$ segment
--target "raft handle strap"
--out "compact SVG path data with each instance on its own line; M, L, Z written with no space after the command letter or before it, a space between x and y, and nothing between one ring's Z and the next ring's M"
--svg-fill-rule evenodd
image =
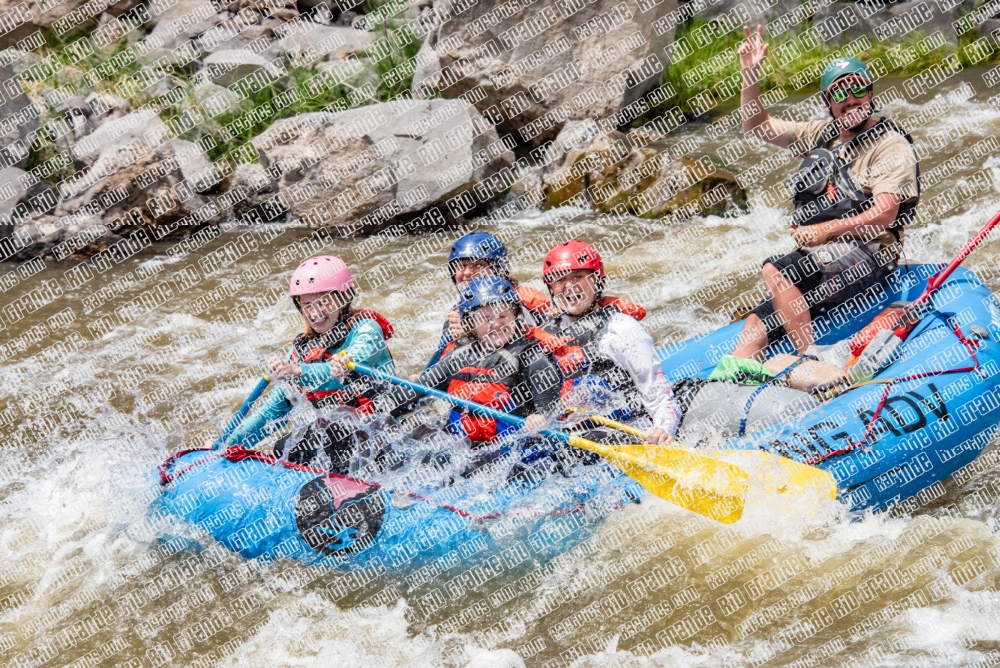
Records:
M952 331L970 354L974 362L974 366L943 370L929 371L896 378L868 381L863 384L878 384L883 382L886 386L884 392L861 439L842 448L822 454L807 460L805 464L812 466L831 458L846 454L864 445L871 435L880 417L881 412L886 404L890 391L894 383L920 379L935 376L954 373L976 372L981 368L976 354L976 348L981 342L968 339L961 331L957 324L952 323Z

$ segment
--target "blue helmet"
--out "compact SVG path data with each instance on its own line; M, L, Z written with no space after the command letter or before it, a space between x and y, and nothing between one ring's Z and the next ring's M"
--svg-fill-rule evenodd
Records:
M498 276L484 276L473 279L461 292L458 307L460 317L464 320L477 308L494 303L508 303L515 306L516 313L520 313L520 300L514 287L506 280Z
M487 260L495 275L505 278L509 278L509 261L507 251L500 239L492 234L481 232L472 232L461 237L453 245L448 259L449 269L453 282L455 282L456 269L455 262L460 259Z

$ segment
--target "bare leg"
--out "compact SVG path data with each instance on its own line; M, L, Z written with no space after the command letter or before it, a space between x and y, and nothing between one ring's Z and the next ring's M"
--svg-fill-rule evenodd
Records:
M809 309L801 292L789 281L772 264L764 264L762 271L763 282L772 296L772 302L794 347L801 356L814 342Z
M771 264L764 264L762 271L762 276L772 300L776 313L797 351L801 354L814 342L811 326L811 319L807 305L801 292ZM744 358L761 360L763 352L767 345L767 335L763 323L756 314L749 314L731 355Z
M760 360L763 351L767 345L767 335L761 319L755 314L750 314L747 318L735 347L731 353L732 356Z

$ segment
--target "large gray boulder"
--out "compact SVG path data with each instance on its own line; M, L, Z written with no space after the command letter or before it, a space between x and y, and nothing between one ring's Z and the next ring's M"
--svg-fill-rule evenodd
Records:
M447 202L464 193L480 203L503 192L504 180L486 181L513 162L513 154L473 106L462 100L420 100L409 100L381 103L336 113L324 112L304 114L279 121L253 140L263 167L278 176L280 194L293 215L316 227L339 227L344 234L369 233L398 222L430 226L445 224L463 212ZM475 197L467 192L480 185Z
M281 63L275 60L269 60L263 56L241 49L215 51L202 60L204 74L207 81L222 86L230 86L242 79L255 75L263 76L264 80L271 81L280 77L287 73Z
M417 53L412 76L411 91L411 97L415 99L423 99L433 94L440 87L441 64L436 50L437 30L435 29L428 34Z
M234 170L229 180L228 198L234 202L232 210L233 217L238 219L245 218L253 221L270 222L282 218L286 212L280 207L271 205L277 195L277 183L271 179L260 164L251 163L238 165Z
M60 202L54 212L58 216L73 214L85 208L100 210L105 222L116 219L122 221L114 225L116 234L149 226L157 238L181 236L226 218L227 211L217 210L211 199L201 194L218 186L220 175L213 173L212 164L201 147L191 142L170 139L166 126L158 116L147 110L140 110L108 123L80 141L74 149L74 157L91 166L76 177L60 183ZM183 228L176 224L183 219Z
M199 52L210 53L221 50L249 49L260 51L259 45L270 42L274 39L273 26L280 23L271 19L262 19L254 12L244 11L240 16L230 18L217 25L212 26L200 34L194 41L194 46Z
M956 2L927 2L923 0L904 0L892 3L881 1L877 2L833 2L821 8L812 20L823 40L834 44L845 37L853 39L863 34L874 36L873 42L886 41L891 45L900 43L904 35L915 36L914 27L928 36L941 35L926 42L928 48L936 48L941 45L941 38L952 44L958 44L958 33L953 24L972 9L972 2L968 0ZM895 62L885 63L889 68L902 67L918 57L918 52L912 46L891 50L889 58ZM974 35L972 30L962 30Z
M135 6L135 0L121 0L101 6L88 0L63 0L59 2L39 2L35 0L0 0L0 13L6 17L3 27L4 32L0 36L0 48L14 46L40 29L52 32L55 37L66 39L74 36L86 29L94 26L101 14L106 13L117 16ZM37 48L30 39L26 45L28 49Z
M61 261L73 256L87 256L105 250L111 245L122 240L121 236L111 231L111 227L102 221L100 216L83 214L60 217L45 215L9 228L0 227L0 259L9 259L22 261L40 257Z
M806 12L807 8L798 0L694 0L680 4L680 14L685 19L699 19L704 22L725 18L731 21L735 16L739 21L739 25L747 24L751 26L758 24L765 26L765 40L770 32L771 24L774 23L773 28L784 33L791 27L802 30L802 16L812 16ZM687 38L692 50L705 46L707 42L713 39L713 26L705 25L699 35L697 29Z
M164 57L174 63L181 64L188 57L184 55L186 49L199 56L202 48L197 45L197 38L225 21L224 16L217 13L215 8L209 0L178 0L173 5L168 2L153 2L150 8L152 31L145 39L146 43L158 46L140 56L140 62L149 64ZM224 48L232 48L232 45L226 44Z
M269 58L284 58L293 67L306 67L324 59L335 60L344 58L362 51L373 44L373 33L356 30L346 26L328 26L308 21L303 21L296 25L290 25L283 35L268 47L262 54Z
M549 148L548 162L542 172L543 209L565 205L588 206L603 213L623 212L646 218L676 217L687 218L699 214L721 215L732 208L744 208L747 196L732 174L705 160L694 160L684 156L676 158L616 131L596 135L596 123L591 122L569 122Z
M0 170L0 225L17 224L46 213L56 205L55 192L51 185L38 180L35 176L16 167L7 167Z
M145 149L154 141L153 137L165 137L168 133L167 127L153 110L143 109L106 123L78 141L71 149L74 158L87 166L92 166L102 155L110 156L114 148L132 145L140 146Z
M556 136L566 119L608 118L660 85L667 60L666 50L674 38L676 0L664 0L658 4L644 3L644 12L632 0L543 0L512 7L508 0L481 0L477 3L451 3L452 18L439 27L434 48L442 70L437 90L429 90L450 99L468 94L480 111L499 126L501 134L517 132L522 140L537 145Z
M226 87L206 82L194 89L195 97L203 114L213 118L221 114L230 113L234 114L243 111L251 105L250 101L238 93Z

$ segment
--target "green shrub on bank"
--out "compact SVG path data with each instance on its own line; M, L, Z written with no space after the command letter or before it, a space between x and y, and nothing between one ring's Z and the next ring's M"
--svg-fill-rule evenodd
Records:
M701 111L692 101L709 94L719 108L730 109L739 106L739 86L735 86L736 94L723 100L717 93L721 88L725 96L726 82L739 72L739 62L735 50L745 39L742 26L703 45L697 45L693 34L710 22L696 19L678 29L675 41L675 53L679 59L669 65L664 72L664 84L672 87L677 94L666 103L665 107L679 106L686 115L695 116ZM963 67L1000 63L1000 52L990 39L980 40L975 30L960 36L958 46L936 40L917 29L898 39L892 39L880 42L872 36L868 36L868 48L854 54L868 64L880 59L886 76L909 77L949 58L957 58ZM821 68L850 43L858 44L854 38L842 37L840 41L810 43L805 33L809 26L805 26L802 31L785 33L777 38L769 38L765 28L764 41L770 44L767 62L774 69L761 80L761 93L781 87L787 92L814 92L819 90L819 76L797 89L792 77L812 67ZM699 65L708 69L704 77L695 82L691 73L697 72ZM687 55L676 47L685 41L693 47ZM654 114L664 112L666 108L654 110Z
M214 124L220 127L229 127L240 118L255 119L247 126L241 126L239 133L215 133L220 143L208 153L216 160L238 149L278 120L301 114L322 111L340 111L396 98L410 89L413 67L419 44L414 41L401 46L394 37L394 29L386 22L377 26L375 31L376 39L384 37L391 50L380 58L362 57L355 59L360 65L360 72L341 81L337 78L327 80L320 86L319 67L290 69L289 76L279 80L251 95L245 111L222 114L214 119ZM185 137L195 141L197 137Z
M31 100L41 101L46 90L56 90L66 96L98 92L128 98L132 109L153 108L170 127L187 127L181 122L185 117L199 119L196 125L179 134L178 138L196 141L211 134L209 156L216 161L239 149L278 120L300 114L327 110L338 111L393 99L409 90L419 41L404 38L400 20L388 18L374 23L375 40L384 39L378 52L352 58L358 71L348 76L318 77L324 67L336 67L348 61L289 68L289 74L258 90L248 93L241 107L212 117L195 99L196 74L190 66L168 67L163 73L174 89L163 95L154 95L155 85L129 96L123 94L130 79L143 68L134 59L108 71L107 63L133 49L144 35L132 33L131 39L122 38L112 45L81 56L82 50L74 52L73 41L60 40L50 31L45 34L45 44L33 52L46 65L32 70L31 76L20 79ZM33 168L68 152L76 138L67 133L52 103L39 121L42 126L38 141L30 149L28 168ZM45 178L53 184L73 174L73 167L70 159L67 165ZM241 160L246 161L246 151L240 151Z

